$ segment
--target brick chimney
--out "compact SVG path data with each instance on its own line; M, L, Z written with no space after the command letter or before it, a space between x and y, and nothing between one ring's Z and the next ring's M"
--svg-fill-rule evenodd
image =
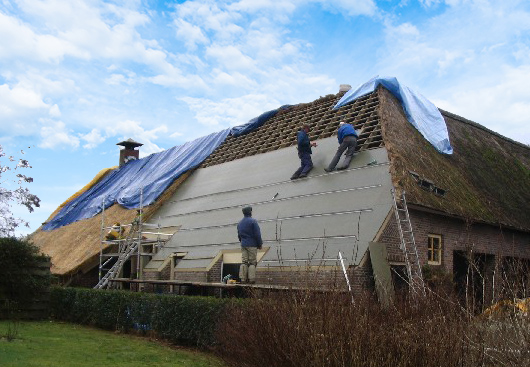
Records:
M143 144L137 142L130 138L115 145L121 146L125 147L120 150L119 165L120 167L129 161L139 159L139 150L134 149L143 145Z

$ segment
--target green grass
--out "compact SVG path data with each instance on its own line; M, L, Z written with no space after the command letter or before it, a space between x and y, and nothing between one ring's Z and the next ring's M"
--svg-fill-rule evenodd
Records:
M82 367L86 366L95 367L103 366L116 367L154 367L179 366L194 367L222 367L222 362L207 354L189 350L177 349L141 337L98 330L79 325L47 321L35 322L20 322L15 340L9 342L5 336L8 334L9 322L0 320L0 367L7 367Z

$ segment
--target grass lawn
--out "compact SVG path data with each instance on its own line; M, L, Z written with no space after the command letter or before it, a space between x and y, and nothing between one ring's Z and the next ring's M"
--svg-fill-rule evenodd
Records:
M47 321L35 322L20 322L16 339L10 342L5 338L8 331L8 321L0 321L0 367L82 367L86 366L95 367L105 366L114 367L156 367L177 366L196 367L220 367L224 365L213 357L206 354L189 350L173 348L147 339L125 334L120 334L94 329L79 325Z

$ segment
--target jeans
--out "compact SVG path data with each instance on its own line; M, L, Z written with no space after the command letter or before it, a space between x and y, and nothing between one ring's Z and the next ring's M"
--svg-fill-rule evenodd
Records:
M298 153L299 157L301 161L301 165L299 169L293 174L293 178L297 178L301 175L306 176L308 173L313 167L313 165L310 153Z
M344 169L348 168L353 157L357 143L357 137L353 136L346 136L343 140L338 149L334 157L328 167L330 171L334 169L338 163L342 154L346 151L345 159L341 167L337 169Z

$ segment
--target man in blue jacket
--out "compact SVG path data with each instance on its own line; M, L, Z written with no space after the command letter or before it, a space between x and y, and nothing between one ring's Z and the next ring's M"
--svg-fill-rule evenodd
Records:
M291 180L300 178L307 177L308 172L313 168L313 165L311 157L312 151L311 147L315 147L317 146L315 142L310 142L309 136L308 134L310 130L309 125L304 124L298 132L297 135L297 141L298 155L301 161L301 165L296 172L292 175Z
M330 172L334 170L339 161L342 154L346 151L345 158L343 164L337 169L340 170L347 169L349 166L354 154L357 143L358 135L354 127L350 124L342 121L339 126L338 133L338 137L339 147L334 157L329 165L325 170L326 172Z
M238 238L241 244L242 256L242 263L240 268L239 277L242 283L255 283L257 259L257 250L262 248L263 242L261 236L260 228L256 220L252 216L252 207L249 206L242 209L244 217L237 225Z

